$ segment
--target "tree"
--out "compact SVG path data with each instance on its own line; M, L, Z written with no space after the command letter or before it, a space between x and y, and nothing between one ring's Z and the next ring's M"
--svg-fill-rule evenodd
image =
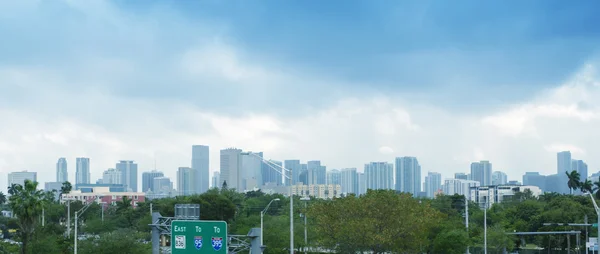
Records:
M580 182L580 173L575 170L571 171L573 172L565 172L568 178L568 180L567 184L570 190L570 194L573 194L573 190L575 190L579 188Z
M581 182L580 183L580 187L581 191L586 192L593 193L593 189L594 185L591 180L587 179L585 181Z
M599 181L594 182L594 186L593 191L595 191L595 195L597 199L600 199L600 178Z
M6 203L7 199L6 200L6 195L4 193L0 192L0 205L2 205Z
M37 189L38 183L25 179L24 186L18 185L11 186L11 190L13 194L9 199L9 205L19 222L21 240L22 244L21 253L28 253L28 244L32 236L35 231L38 220L38 216L41 214L42 210L44 195L43 191Z
M65 181L64 183L63 181L61 188L60 193L62 197L62 194L67 194L71 192L72 188L72 186L70 182L69 181Z

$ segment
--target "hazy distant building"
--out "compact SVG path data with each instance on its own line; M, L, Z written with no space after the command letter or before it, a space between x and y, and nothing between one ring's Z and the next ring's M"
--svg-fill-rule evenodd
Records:
M546 176L546 192L550 192L563 193L564 189L563 191L562 184L567 185L567 184L566 180L561 178L563 177L558 174L552 174L554 175L550 175ZM564 173L561 175L565 175ZM564 182L562 181L565 180Z
M242 177L240 173L242 166L242 160L241 156L242 150L234 148L229 148L227 149L220 150L220 185L223 186L223 182L227 184L227 188L231 189L235 189L239 191L243 191L242 186Z
M468 174L462 173L455 173L454 179L470 180L469 179Z
M168 193L172 192L173 188L173 184L169 177L160 176L158 177L154 177L152 180L152 186L151 188L152 192L157 193Z
M367 193L367 187L365 174L359 172L358 174L357 172L358 184L358 195L363 195Z
M588 165L582 160L572 160L571 166L571 170L576 170L580 175L580 179L587 179L588 175Z
M416 157L398 157L395 159L396 173L395 190L401 192L411 193L416 197L421 191L421 167Z
M490 186L470 187L470 200L478 204L480 208L490 208L495 203L501 203L508 200L512 200L512 197L518 192L525 192L526 190L530 190L533 196L537 197L543 193L539 187L535 186L506 185L501 186Z
M284 163L284 167L289 170L287 171L286 172L286 176L284 180L286 186L290 186L289 185L294 184L294 185L300 182L299 177L302 170L302 167L299 160L285 160ZM291 180L291 184L290 183L290 178Z
M138 192L138 165L132 161L120 160L116 165L116 169L120 171L122 176L121 175L122 184L123 184L129 189L134 192Z
M437 193L442 189L441 187L442 183L441 174L436 172L429 172L427 176L425 178L425 184L424 182L425 188L426 196L430 198L434 198L436 194Z
M446 179L444 182L442 189L444 194L447 195L455 195L453 194L463 195L467 198L471 197L470 196L470 188L480 186L480 184L478 181L459 179Z
M164 176L163 172L152 170L153 171L143 172L142 175L142 192L146 192L150 191L155 192L157 191L154 186L154 178L160 177L164 177Z
M195 170L189 167L179 167L177 173L177 190L179 194L180 195L185 196L194 194L196 189L195 184Z
M494 171L492 174L492 185L503 185L508 183L507 175L503 172L499 171Z
M334 169L327 172L327 181L326 181L328 185L341 185L341 172L338 170Z
M326 167L322 165L321 166L321 162L317 160L318 161L308 161L307 163L308 177L308 184L311 185L318 185L325 184L326 182Z
M8 174L8 185L9 187L14 184L18 184L19 185L24 186L25 180L29 180L35 182L37 182L37 173L35 172L21 171L19 172L12 172Z
M103 172L102 181L103 184L123 184L122 177L122 173L118 170L113 168L109 168L109 169Z
M221 188L221 186L219 186L220 173L219 171L215 171L213 172L212 181L212 188Z
M358 194L359 189L359 185L357 172L356 168L346 168L348 169L343 169L340 171L341 191L342 193L347 194L349 193Z
M50 192L55 191L55 200L58 200L59 196L60 198L61 190L63 182L46 182L44 188L45 191Z
M196 186L196 193L202 193L206 192L209 188L209 147L202 145L192 145L192 155L191 168L196 171L195 176Z
M62 183L68 181L68 176L67 163L66 158L59 158L57 163L56 166L56 181Z
M89 184L90 182L90 159L81 157L82 158L76 158L76 182L75 180L76 185L79 184Z
M546 186L546 176L542 175L538 172L526 172L523 176L523 185L528 185L535 186L539 187L542 191L547 191Z
M268 160L268 162L262 162L262 185L273 185L273 184L277 186L282 185L282 177L283 169L282 171L283 163L280 161L272 160Z
M389 190L393 189L393 166L391 163L383 162L372 162L368 164L365 164L364 169L366 180L367 189L379 190L380 189L385 190Z
M487 186L492 185L492 164L488 161L482 161L478 162L473 162L471 165L471 180L477 181L480 182L481 187L482 186Z
M555 192L566 194L564 193L569 193L569 189L566 183L568 180L568 176L564 173L566 172L570 173L572 170L572 159L570 151L565 151L557 153L557 170L558 182L561 183L565 183L559 185L557 191Z

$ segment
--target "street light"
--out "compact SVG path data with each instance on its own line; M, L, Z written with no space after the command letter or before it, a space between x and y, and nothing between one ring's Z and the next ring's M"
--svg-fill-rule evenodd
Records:
M290 176L284 173L287 171L291 172L292 171L270 161L266 160L257 154L250 152L247 153L243 153L245 154L252 155L258 158L267 165L282 175L290 181L289 195L290 199L290 254L294 254L294 240L293 219L294 215L293 208L293 197L292 188L291 184L292 184L291 174L290 172Z
M591 192L586 192L590 197L593 203L595 211L596 211L598 219L597 218L598 228L598 233L597 242L595 246L600 246L600 240L599 242L600 236L600 209L597 204ZM598 251L599 253L600 251L600 250Z
M307 218L306 211L303 213L304 217L304 229L305 247L305 253L307 253L308 246L307 235ZM311 200L310 199L309 197L302 197L300 200L305 202L305 210L307 210L307 202Z
M78 246L77 248L78 238L78 217L86 211L94 202L93 200L92 202L88 203L83 207L79 210L75 212L74 239L74 254L77 254ZM100 200L101 197L96 197L96 201Z
M260 214L261 220L261 246L264 246L263 241L263 219L264 215L270 206L272 202L276 201L280 201L280 199L278 198L274 198L276 199L271 200L268 204L263 211L262 210Z

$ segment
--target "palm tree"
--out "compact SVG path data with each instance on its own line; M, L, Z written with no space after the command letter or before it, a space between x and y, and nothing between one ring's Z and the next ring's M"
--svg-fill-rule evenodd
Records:
M583 182L580 182L580 189L582 192L586 192L593 193L593 189L594 185L591 180L587 179Z
M595 192L596 198L600 199L600 179L599 177L599 181L594 182L594 186L593 191Z
M62 197L62 194L67 194L71 192L72 188L72 186L70 182L66 181L64 183L63 181L61 188L60 193Z
M21 253L23 254L27 253L29 241L34 233L38 218L42 211L44 195L43 191L37 189L38 183L25 179L24 186L18 185L11 185L10 190L13 194L9 197L9 205L17 219L19 224L22 244L21 247Z
M6 195L4 193L0 192L0 205L2 205L6 203L7 199L6 200Z
M14 184L10 184L12 185L8 187L8 194L10 195L14 195L16 186L18 185L16 184L12 183Z
M575 170L571 171L573 172L565 172L568 178L568 180L567 184L570 190L570 194L573 194L573 190L578 189L580 184L580 173Z

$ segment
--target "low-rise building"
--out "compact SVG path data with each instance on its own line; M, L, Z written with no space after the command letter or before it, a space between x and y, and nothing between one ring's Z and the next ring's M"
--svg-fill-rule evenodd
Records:
M141 192L111 192L109 187L93 187L91 191L87 192L80 190L74 190L67 194L62 194L61 199L61 203L64 203L68 200L77 200L86 203L96 202L99 203L105 203L109 205L116 205L117 202L122 200L124 197L128 197L131 201L131 205L135 207L140 202L145 202L145 193Z
M340 197L341 191L341 186L332 184L328 185L310 185L298 184L292 186L292 194L297 195L303 197L313 197L323 199L330 199L336 197Z
M531 191L532 195L535 197L537 197L543 193L541 189L537 186L511 185L501 185L497 186L479 186L470 188L470 200L474 202L478 203L481 208L490 207L495 203L502 203L503 201L510 200L516 193L520 192L524 192L527 190Z

